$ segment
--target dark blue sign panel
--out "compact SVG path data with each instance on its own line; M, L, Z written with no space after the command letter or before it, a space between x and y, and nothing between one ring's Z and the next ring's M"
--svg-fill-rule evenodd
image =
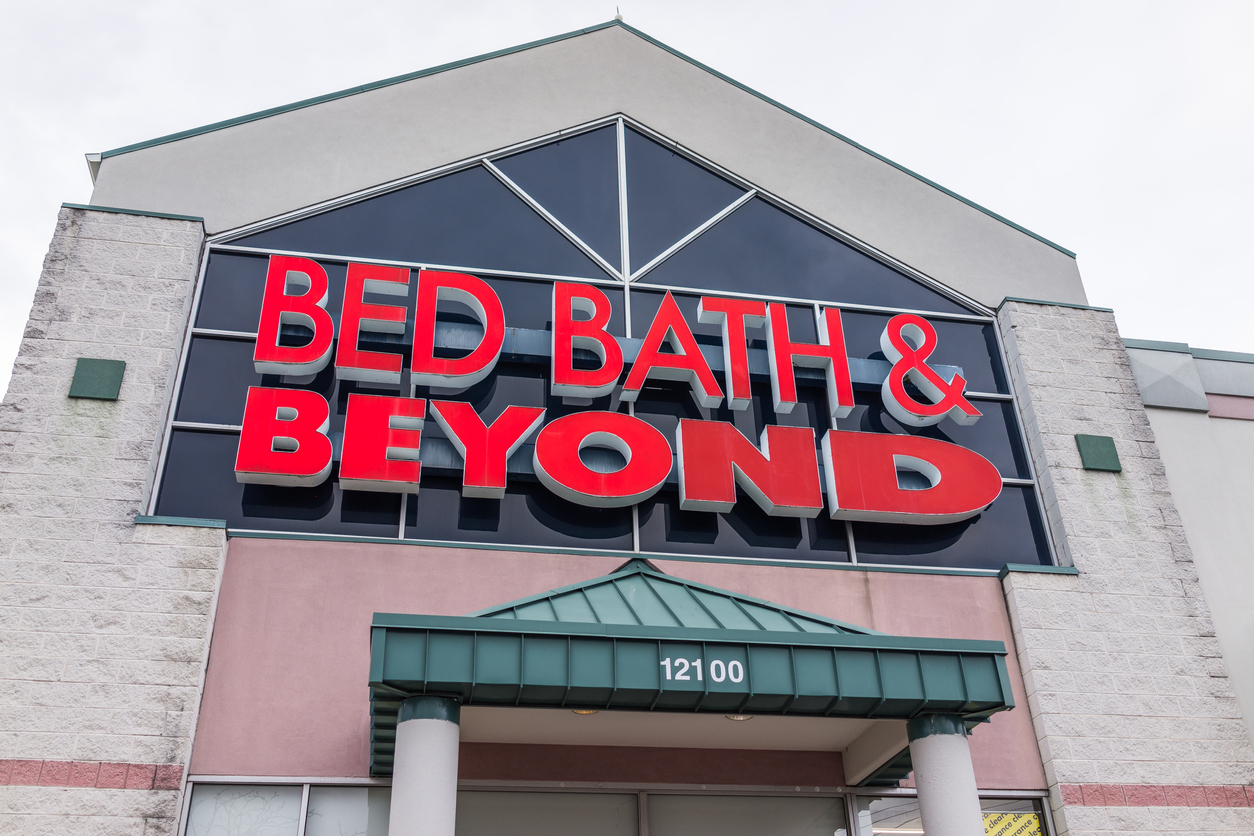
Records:
M547 144L401 186L212 246L186 354L154 512L159 515L219 519L237 529L777 560L997 569L1006 564L1051 562L1029 465L992 319L938 287L906 274L630 126L611 123ZM431 414L422 429L420 490L413 494L340 489L339 470L348 400L353 394L467 402L488 425L511 406L544 408L544 423L591 409L633 415L672 439L684 419L728 422L755 445L769 426L812 428L817 449L828 430L916 436L959 445L985 458L1003 479L1001 493L984 511L965 519L932 526L853 518L772 516L740 486L730 512L684 509L677 465L656 493L630 507L577 505L541 484L533 465L534 435L508 458L508 486L500 499L463 495L461 453ZM398 384L342 379L334 364L305 376L257 373L253 358L271 254L299 255L320 264L328 280L326 308L338 339L349 262L379 263L464 273L483 279L501 301L507 333L493 373L466 389L417 386L409 375L419 281L409 281L407 299L366 291L364 303L405 307L404 333L361 332L356 349L402 355ZM777 302L793 342L820 343L821 309L839 308L854 400L845 415L832 419L828 382L821 368L796 368L797 406L788 413L776 411L767 325L746 328L749 399L745 409L703 405L690 383L649 376L631 404L620 386L598 398L553 395L551 364L555 281L596 285L609 302L608 331L627 357L620 385L669 291L701 353L723 382L723 331L698 314L702 296ZM327 400L333 455L329 479L312 486L240 483L234 467L250 387L308 390ZM895 364L882 343L890 320L906 311L919 313L935 331L935 347L925 362L942 384L960 374L977 420L912 425L885 403L883 381ZM484 334L480 317L456 301L441 301L436 309L435 356L464 357ZM279 344L302 345L314 331L285 320ZM589 468L615 469L617 452L587 449ZM898 474L902 489L919 476L906 465ZM574 363L595 367L596 359L576 348ZM927 399L908 377L910 397Z

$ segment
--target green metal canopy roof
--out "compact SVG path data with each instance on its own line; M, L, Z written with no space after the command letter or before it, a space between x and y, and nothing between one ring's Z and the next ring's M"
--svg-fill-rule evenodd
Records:
M451 695L467 705L759 714L905 719L924 713L946 713L975 722L1014 705L1001 642L891 636L661 573L643 560L633 560L609 575L462 617L374 614L370 679L372 715L371 773L391 774L397 712L402 699L419 694Z
M702 584L665 575L646 560L637 559L628 562L610 575L522 599L475 613L470 616L526 620L645 626L881 635L874 631Z

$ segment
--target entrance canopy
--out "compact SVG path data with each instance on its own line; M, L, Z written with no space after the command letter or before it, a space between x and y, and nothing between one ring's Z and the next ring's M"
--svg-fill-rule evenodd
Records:
M456 697L465 705L616 710L819 716L904 720L923 714L948 714L972 723L1014 706L1002 642L892 636L664 574L642 560L631 561L612 574L463 617L374 614L370 681L372 709L372 775L391 775L398 708L404 698L424 694Z

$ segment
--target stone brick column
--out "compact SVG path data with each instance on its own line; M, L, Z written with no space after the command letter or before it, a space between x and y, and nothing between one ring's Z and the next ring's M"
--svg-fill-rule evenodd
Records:
M1135 833L1185 830L1210 833L1254 833L1254 759L1213 630L1186 539L1113 315L1109 311L1007 301L997 315L1047 510L1048 524L1062 559L1078 568L1079 575L1009 573L1003 581L1017 650L1060 834ZM1082 470L1074 434L1113 436L1123 470L1119 473Z
M0 405L0 833L173 834L202 680L211 611L225 542L222 529L134 525L148 498L202 250L203 229L194 221L62 208L7 393ZM126 360L127 364L118 401L69 399L68 390L78 357Z

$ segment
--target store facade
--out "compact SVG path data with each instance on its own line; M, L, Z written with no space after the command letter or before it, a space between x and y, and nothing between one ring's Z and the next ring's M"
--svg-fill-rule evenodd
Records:
M1254 761L1129 358L1108 311L1088 307L1072 254L798 116L618 23L92 157L93 204L63 209L6 403L12 552L7 590L14 636L5 815L87 832L100 825L172 834L847 833L1249 832Z

